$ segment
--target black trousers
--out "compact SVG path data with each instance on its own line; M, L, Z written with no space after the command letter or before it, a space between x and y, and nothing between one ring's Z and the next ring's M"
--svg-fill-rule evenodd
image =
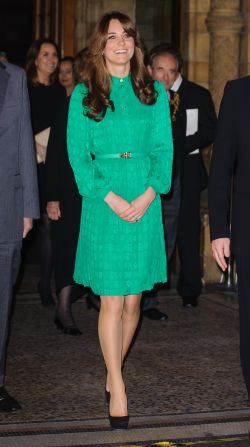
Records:
M173 181L170 193L166 195L162 195L161 199L162 205L162 209L163 223L165 239L166 251L168 261L170 261L174 251L175 247L178 228L178 224L180 204L181 199L180 182L180 176L178 175Z
M181 189L181 203L180 207L177 240L177 244L180 260L180 272L177 287L177 291L181 297L199 297L202 288L201 275L200 242L200 196L202 184L202 177L203 173L201 163L200 156L194 155L190 155L186 157L184 164Z
M6 347L8 333L10 312L13 295L13 287L15 283L20 265L21 253L21 240L20 242L6 243L0 243L0 387L4 385L5 375Z
M170 261L174 251L175 247L178 228L178 220L180 204L181 197L180 186L180 176L178 175L173 179L172 186L170 192L166 195L161 195L162 210L162 214L164 231L167 260ZM154 290L143 292L142 296L141 307L143 311L154 308L158 305L157 296L157 289L152 289Z
M240 320L240 354L242 370L248 393L249 398L250 400L250 256L239 256L235 256L238 281L239 314Z

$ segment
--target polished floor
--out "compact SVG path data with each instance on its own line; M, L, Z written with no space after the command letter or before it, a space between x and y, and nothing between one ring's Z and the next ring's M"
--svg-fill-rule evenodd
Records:
M240 447L249 446L248 434L250 427L250 406L241 374L238 344L238 305L235 294L203 291L198 308L187 309L182 307L180 299L174 290L159 290L159 309L169 314L168 321L154 321L143 319L135 342L125 365L124 372L128 396L130 417L130 429L126 431L111 431L108 424L107 409L104 403L104 369L97 336L98 313L94 309L88 310L84 296L75 303L73 309L76 320L83 333L80 337L67 336L59 332L53 324L54 309L41 307L36 287L38 276L37 266L28 266L17 292L12 320L8 351L6 387L22 404L22 411L12 414L0 414L0 447L61 447L161 445L167 447L171 446Z

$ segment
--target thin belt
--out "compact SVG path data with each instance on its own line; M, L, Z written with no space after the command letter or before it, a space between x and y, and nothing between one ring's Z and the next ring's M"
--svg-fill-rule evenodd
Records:
M142 157L146 157L147 155L147 153L133 152L121 152L123 153L109 154L100 154L94 155L94 159L103 159L120 158L131 158Z

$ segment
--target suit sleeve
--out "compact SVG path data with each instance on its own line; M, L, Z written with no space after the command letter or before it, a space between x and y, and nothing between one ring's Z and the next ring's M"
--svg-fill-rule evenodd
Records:
M111 189L106 180L100 173L95 172L95 170L91 155L91 144L89 134L89 118L83 115L83 107L82 103L86 88L83 84L79 84L75 88L70 101L68 120L67 137L67 142L69 159L74 173L79 192L84 197L95 199L104 199Z
M216 115L214 106L211 95L209 91L204 89L199 92L198 124L198 128L197 132L192 135L186 136L185 147L185 155L197 149L202 149L213 143L215 135L216 125Z
M35 155L33 132L32 131L30 113L30 107L25 73L22 70L21 75L21 85L22 93L20 113L21 114L19 144L19 163L23 194L23 217L38 218L40 213L39 208L38 188L37 179L37 171Z
M209 213L211 240L223 237L230 237L229 219L231 195L231 188L234 165L236 148L235 135L235 118L234 114L235 107L234 92L230 81L226 86L222 100L219 113L216 137L214 144L210 170L208 194L209 202Z
M172 130L168 98L164 88L159 82L155 86L159 93L156 104L154 107L154 116L152 128L153 138L153 149L150 153L151 165L151 170L148 185L152 187L156 193L165 194L169 191L171 185L173 154L173 143Z

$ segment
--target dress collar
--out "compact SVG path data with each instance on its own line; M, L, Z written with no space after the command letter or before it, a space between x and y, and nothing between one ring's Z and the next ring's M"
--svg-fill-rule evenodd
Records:
M111 76L112 84L115 86L128 85L130 82L131 76L130 74L124 77L121 77Z

